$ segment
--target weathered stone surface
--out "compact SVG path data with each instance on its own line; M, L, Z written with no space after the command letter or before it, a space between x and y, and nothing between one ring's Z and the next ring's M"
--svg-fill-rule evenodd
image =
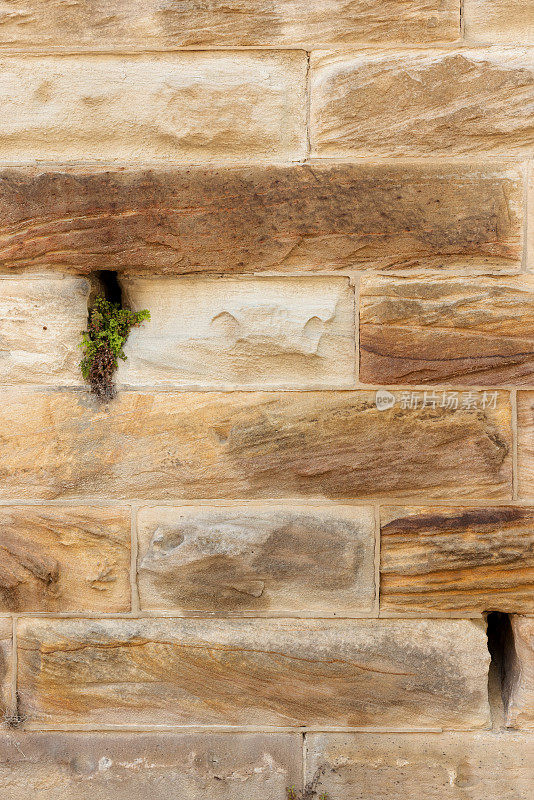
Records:
M258 158L284 160L301 158L305 152L305 80L307 61L305 52L180 52L182 53L120 57L116 55L61 57L45 56L37 58L4 57L1 64L0 94L5 112L0 119L0 154L4 161L25 162L37 159L162 162L166 160L192 162L248 160Z
M246 387L275 388L353 387L355 379L354 293L347 278L286 278L230 279L175 279L133 278L126 283L126 293L130 306L135 309L150 308L152 318L130 334L125 350L127 361L120 364L117 381L130 386L194 386L207 388Z
M470 40L477 41L494 42L514 44L534 44L534 7L532 3L524 0L464 0L464 15L466 35Z
M311 734L307 736L307 780L312 779L320 769L325 771L319 777L318 792L327 791L330 798L397 800L400 796L416 800L530 800L534 781L534 739L527 734L467 733L421 734Z
M510 155L531 154L534 141L534 55L527 49L506 50L500 49L466 50L458 51L407 51L389 54L316 54L312 55L311 126L312 153L319 156L391 156L466 155L473 154Z
M346 506L246 506L242 504L232 506L143 508L138 515L139 556L138 561L138 578L141 609L204 610L217 613L250 610L276 612L321 612L351 615L372 611L374 602L374 510L368 507Z
M479 728L488 725L487 679L489 660L483 624L462 620L404 621L382 620L262 620L260 626L257 620L60 620L34 619L20 621L18 637L18 667L21 707L30 724L67 723L150 724L345 725L442 726L446 728Z
M513 645L506 671L505 695L506 715L506 723L509 727L528 730L534 730L534 617L514 616L511 621L512 627Z
M528 182L528 190L529 194L528 209L529 210L527 224L527 239L526 243L527 247L526 259L527 263L527 268L530 272L534 272L534 163L532 163L529 171Z
M501 385L534 384L534 276L495 279L478 277L474 279L453 278L441 279L433 275L431 279L407 280L377 277L362 280L360 294L360 378L363 382L390 384L394 383L409 384L445 383L449 385Z
M174 49L180 47L210 47L265 46L313 48L362 42L420 42L454 41L459 37L459 9L454 0L382 0L378 3L365 0L285 0L281 3L265 0L219 0L207 3L194 0L146 0L134 3L114 2L71 3L66 0L48 0L45 15L37 0L15 0L2 3L0 10L0 44L4 47L55 50L66 48L101 49Z
M522 252L523 189L521 173L513 165L394 165L314 164L283 167L196 168L150 171L28 167L0 171L0 269L43 269L57 264L82 273L108 268L153 274L155 270L176 274L196 272L239 273L269 270L397 269L455 267L466 269L519 270Z
M129 569L130 565L130 509L74 507L60 507L13 506L0 508L0 610L17 612L58 611L95 611L106 612L127 611L130 607Z
M81 331L86 327L89 286L87 280L71 277L39 278L2 276L0 280L0 371L2 383L71 385L81 382L79 366L80 352L78 345Z
M519 483L519 497L523 499L534 498L534 391L522 391L517 394L518 420L518 461Z
M179 800L250 800L255 797L264 800L286 800L286 786L299 785L302 768L302 744L300 736L289 733L243 734L205 733L201 734L41 733L13 734L0 736L0 792L6 800L127 800Z
M8 719L12 712L11 695L12 673L12 623L11 619L0 619L0 724Z
M46 391L25 393L5 389L0 398L0 434L4 448L0 465L0 499L32 498L37 499L95 497L161 499L323 497L327 498L398 497L477 498L511 498L511 416L508 392L495 393L495 403L485 404L483 393L460 393L458 407L441 405L441 393L397 393L393 407L379 411L376 392L181 392L173 393L125 392L107 406L100 406L86 393Z
M534 613L534 509L521 507L486 507L480 508L383 508L381 512L381 560L380 601L382 610L403 612L454 611L466 612L496 610L506 612Z

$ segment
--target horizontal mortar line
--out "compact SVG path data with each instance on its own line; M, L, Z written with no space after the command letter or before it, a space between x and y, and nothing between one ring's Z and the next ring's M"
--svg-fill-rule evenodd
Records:
M441 392L467 392L471 391L493 393L493 392L534 391L534 383L521 386L510 384L499 386L475 384L461 384L457 385L443 384L384 384L355 382L349 386L326 386L284 387L276 388L263 385L236 387L229 388L224 386L219 387L181 386L163 386L151 385L135 386L117 385L120 400L120 392L133 394L137 393L166 394L231 394L258 392L269 394L304 394L308 392L330 392L349 393L357 391L372 392L385 389L391 392L410 392L414 391ZM90 390L79 383L67 386L48 384L30 384L0 383L0 391L16 391L28 395L43 392L67 394L91 395ZM114 401L104 404L101 408L114 407Z
M419 733L423 734L434 733L439 734L448 730L436 727L403 728L395 727L380 727L374 726L364 727L308 726L247 726L217 725L170 725L166 724L158 725L114 725L98 726L88 723L75 726L55 724L38 726L26 725L20 729L22 733L27 732L92 732L96 733L115 732L133 732L148 733L152 732L187 733L280 733L320 733L324 732L341 733L379 733L390 734ZM471 732L481 733L486 729L451 729L451 732Z
M98 613L84 611L76 612L0 612L0 618L15 618L20 621L31 619L94 621L114 620L121 621L174 620L180 621L186 619L217 621L232 621L242 619L281 620L315 620L376 621L383 618L375 615L367 615L356 612L354 616L346 612L336 615L329 612L319 612L307 615L300 612L282 612L268 616L257 613L238 613L230 615L225 615L218 612L182 612L178 611L156 612L119 613ZM410 616L410 612L400 612L391 618L413 622L415 620L440 620L444 619L459 620L480 620L484 615L480 612L468 612L459 616L446 612L441 616L431 612L421 612L416 616ZM529 613L513 612L519 613L523 616L529 616Z
M475 499L458 497L454 499L445 499L437 497L421 498L415 494L408 496L388 496L360 499L356 498L342 499L288 497L276 498L263 498L231 499L225 498L173 499L133 499L103 500L98 497L93 497L70 499L34 499L20 498L0 500L0 507L79 507L114 508L135 505L140 508L149 507L185 507L190 508L219 506L233 508L237 506L245 506L259 507L266 506L307 505L311 507L376 506L385 507L393 505L403 507L417 506L432 508L441 506L456 508L461 507L476 508L482 504L497 508L509 506L531 508L534 503L534 496L525 498L515 499L502 498L500 499L480 497Z

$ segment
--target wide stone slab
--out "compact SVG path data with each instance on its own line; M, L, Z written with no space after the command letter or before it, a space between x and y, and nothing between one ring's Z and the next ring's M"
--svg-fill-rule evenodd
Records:
M354 506L245 505L241 503L231 506L142 508L138 515L139 554L138 559L138 579L141 609L206 610L217 614L242 611L340 613L355 616L359 613L372 611L374 603L374 561L375 539L374 509Z
M397 800L400 796L416 800L530 800L534 783L534 737L510 734L474 733L415 734L311 734L306 736L307 748L307 781L319 775L317 792L327 791L330 798L372 798L376 800Z
M13 713L11 697L12 691L12 643L13 627L11 619L4 619L0 618L0 725L9 721L9 717Z
M448 612L452 611L465 613L493 611L528 613L534 612L534 508L515 507L485 507L479 508L402 508L386 507L381 510L381 557L380 600L381 610L408 613Z
M172 499L242 499L311 497L349 499L383 497L487 498L511 499L511 413L508 392L419 392L377 393L368 391L184 393L123 392L113 403L99 406L86 392L24 392L6 390L0 394L0 436L4 444L0 468L0 499L105 498Z
M4 99L5 111L0 120L0 154L3 161L26 162L33 160L74 160L163 162L167 161L193 163L247 161L257 158L282 161L299 159L305 155L305 81L307 61L304 51L204 52L129 56L113 55L41 56L37 58L3 57L0 81L0 96Z
M0 610L16 612L57 612L80 611L110 612L127 611L130 607L130 509L48 506L0 507Z
M312 55L311 130L312 154L320 157L353 156L359 157L398 156L405 157L445 155L458 156L487 154L494 156L532 154L534 117L534 54L526 48L506 49L423 52L415 50L385 54L353 53L316 53Z
M214 724L243 725L440 726L446 728L483 728L489 724L487 685L489 657L483 623L447 620L415 621L371 620L169 620L62 620L32 619L19 622L18 641L18 672L21 707L30 725L55 724Z
M205 388L247 387L272 388L290 388L353 387L355 379L354 293L347 278L285 278L234 279L134 278L127 281L125 293L130 306L136 310L150 308L151 320L131 332L125 350L127 362L121 362L117 376L118 382L132 386L193 386Z
M288 733L246 734L183 734L89 733L12 733L0 736L0 794L8 800L125 800L208 800L250 800L257 797L263 800L286 800L285 787L300 784L302 768L302 742L300 736Z
M397 269L456 267L467 270L519 271L522 256L523 176L515 165L422 164L401 165L339 164L330 165L256 166L236 168L172 168L147 171L90 167L21 167L0 172L0 269L45 269L59 265L83 274L106 267L120 271L180 274L195 272L240 273L276 270Z
M531 2L525 2L525 0L465 0L463 9L466 35L471 41L494 43L494 42L512 44L534 44L534 7Z
M486 386L534 384L534 276L493 279L484 277L442 279L433 275L431 280L404 280L376 277L362 280L360 292L360 379L365 383L406 384L445 383L449 385L482 385Z
M519 497L523 499L534 498L534 391L520 391L517 396L518 432L518 460L519 482Z
M534 617L514 616L511 620L513 641L509 652L505 675L505 695L506 723L509 727L514 728L534 731Z

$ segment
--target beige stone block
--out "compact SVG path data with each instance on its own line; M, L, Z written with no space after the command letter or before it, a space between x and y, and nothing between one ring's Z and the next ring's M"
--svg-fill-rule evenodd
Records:
M74 611L109 612L127 611L130 607L130 512L128 508L96 508L65 506L9 506L0 508L0 610L16 612L63 612Z
M531 164L528 179L528 209L527 228L528 234L526 240L526 258L527 268L530 272L534 272L534 164Z
M32 619L19 622L18 640L18 670L21 707L30 724L169 724L399 726L441 726L447 728L485 728L489 723L487 688L489 657L483 624L464 620L397 621L389 620L102 620L62 620Z
M138 515L139 554L138 559L138 582L142 609L201 610L217 613L255 611L278 613L293 612L337 613L352 616L372 611L374 603L374 561L375 539L374 509L354 506L245 505L241 503L230 506L204 507L149 507L141 509Z
M162 162L169 160L189 163L239 161L255 159L291 160L303 157L305 150L305 79L307 63L305 52L226 52L222 51L129 56L111 55L44 56L36 58L6 57L1 59L0 98L4 111L0 123L0 160L23 163L37 159Z
M534 391L522 391L517 394L518 440L518 455L519 497L523 500L534 496Z
M12 669L12 634L13 628L11 619L4 619L0 618L0 725L8 722L9 718L13 712L12 703L12 680L13 676Z
M511 402L507 392L496 393L495 402L485 404L483 392L459 393L458 407L441 405L441 395L420 392L388 394L385 409L382 395L372 391L264 392L161 392L125 392L109 404L100 406L90 395L73 392L22 392L5 389L0 398L0 436L5 444L0 467L0 499L80 499L89 498L188 499L333 498L412 497L511 499Z
M505 674L505 692L506 724L512 728L534 731L534 617L518 616L513 616L511 620L513 640Z
M452 51L409 51L389 53L317 53L312 55L311 130L312 154L324 157L344 156L365 157L397 156L405 157L442 155L459 156L482 155L501 156L505 155L526 156L532 153L534 137L534 54L527 48L504 49L494 48Z
M504 43L513 45L534 43L534 5L528 0L464 0L464 15L466 35L471 42Z

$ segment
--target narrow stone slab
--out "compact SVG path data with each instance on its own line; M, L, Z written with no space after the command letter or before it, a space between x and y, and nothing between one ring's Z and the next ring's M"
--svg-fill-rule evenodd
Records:
M302 769L302 738L295 734L227 734L205 733L201 735L166 733L162 734L110 733L12 733L0 736L0 793L8 800L121 800L179 800L249 800L256 797L265 800L286 800L286 786L299 785Z
M511 499L511 416L509 395L504 392L427 393L323 392L170 393L126 392L104 407L86 394L66 391L24 393L6 390L0 396L0 433L4 446L0 469L0 499L102 498L177 499L241 499L317 497L346 499L390 497L483 498Z
M360 379L367 383L410 384L445 383L449 385L534 385L534 276L491 279L486 277L441 279L433 275L431 280L405 280L375 277L363 280L360 291Z
M213 388L235 387L286 388L354 387L355 378L354 293L347 278L285 278L236 279L130 278L125 287L130 306L137 310L149 308L152 318L130 334L125 350L127 361L121 363L117 377L118 382L132 386L191 386Z
M534 498L534 391L523 391L518 393L517 398L518 428L518 457L519 479L519 497L523 499Z
M534 44L534 7L531 3L524 0L464 0L464 17L466 34L470 41L493 43L522 44Z
M351 156L361 157L394 156L408 157L446 155L456 156L484 154L495 156L532 154L532 128L534 121L534 55L527 48L505 49L492 48L454 51L409 51L381 54L357 53L316 53L312 55L311 130L312 155L324 157Z
M511 619L513 640L508 662L506 666L505 700L506 712L506 723L509 727L534 731L534 617L515 616Z
M0 610L18 612L60 612L77 611L110 612L127 611L130 607L130 509L75 507L12 506L0 508Z
M373 609L375 591L374 582L374 509L367 507L348 506L248 505L242 503L231 506L205 507L165 507L141 509L138 515L139 556L137 564L141 609L205 610L216 613L245 611L342 613L353 616Z
M0 618L0 724L9 723L9 718L13 712L11 699L12 687L12 638L13 628L11 619L4 619Z
M218 724L241 725L441 726L447 728L480 728L489 725L487 686L489 656L483 624L469 621L315 620L226 620L64 620L30 619L19 622L18 647L18 670L21 707L30 724Z
M317 792L326 791L331 798L372 798L376 800L398 800L399 796L417 800L468 800L531 800L534 777L534 738L526 735L482 733L417 734L311 734L306 736L307 748L307 781L319 775Z
M386 507L381 510L381 559L380 604L382 610L409 613L436 611L481 612L491 610L520 613L534 613L534 509L521 507L485 507L479 508L402 508Z
M407 164L403 165L325 164L228 168L173 168L150 171L79 167L22 167L0 171L0 269L46 269L59 265L83 274L104 266L120 271L181 274L201 271L222 274L278 270L397 269L456 267L468 270L519 271L522 256L523 178L516 165L486 165Z

